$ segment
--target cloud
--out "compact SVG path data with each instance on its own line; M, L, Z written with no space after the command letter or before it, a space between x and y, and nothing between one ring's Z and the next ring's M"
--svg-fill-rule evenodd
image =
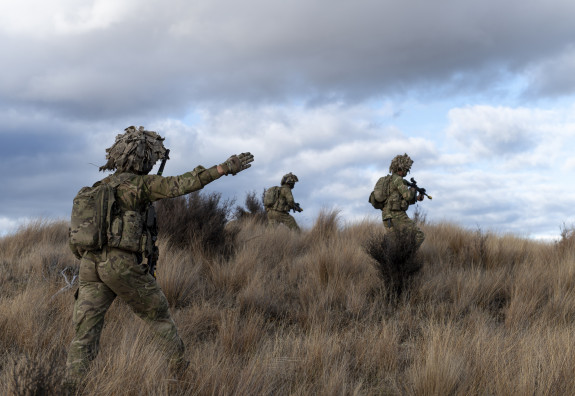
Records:
M450 139L473 139L451 152L439 144L442 139L422 133L407 133L393 126L395 115L387 106L375 107L371 104L351 106L331 104L311 108L303 105L287 106L238 106L217 110L209 108L200 109L186 121L168 118L141 124L164 135L172 156L166 167L165 175L181 174L201 164L207 167L222 162L233 153L251 151L255 156L253 167L233 177L228 176L206 186L205 191L222 193L224 198L237 198L240 204L245 193L253 191L259 194L266 188L278 184L283 174L292 171L300 178L293 195L306 211L297 218L303 226L309 226L321 208L338 208L346 221L379 218L379 213L369 206L366 199L378 178L387 174L389 163L395 155L407 152L415 161L411 174L435 199L419 204L429 221L448 220L475 227L516 232L522 234L558 232L558 225L566 220L575 190L567 184L561 194L555 194L561 180L568 180L569 165L567 153L575 138L575 131L569 117L534 109L527 111L483 107L458 109L452 113L457 115L447 127L453 134L445 134ZM26 154L26 142L35 143L44 118L30 122L24 131L27 137L19 143L23 149L19 158L6 154L1 165L12 170L3 176L3 188L11 193L3 195L0 207L0 216L11 219L29 217L68 217L73 196L80 187L91 184L103 176L96 168L105 161L105 150L128 123L119 128L112 128L106 123L90 127L61 123L39 143L53 142L55 148L31 150ZM494 153L492 161L477 162L472 158L473 142L481 140L484 135L469 133L468 129L452 129L456 125L478 131L487 118L496 125L507 125L516 119L534 121L533 145L525 152L512 152L505 167ZM534 156L555 171L552 178L530 167L511 166ZM507 142L485 147L497 154ZM497 127L490 130L495 140Z
M233 153L251 151L257 159L247 172L209 184L205 190L233 198L277 184L284 173L292 171L301 178L294 192L306 210L297 220L311 221L322 206L341 208L346 219L379 216L365 201L377 178L386 173L392 157L407 152L415 160L413 175L436 198L419 205L429 212L428 219L454 219L463 223L549 234L567 217L574 190L565 184L551 204L542 204L573 171L571 148L575 146L575 114L568 95L573 94L573 48L575 3L558 0L524 2L517 0L470 2L442 0L432 2L383 0L270 2L265 0L227 1L121 1L23 0L0 2L0 37L3 72L0 76L0 166L11 171L3 173L0 217L11 219L32 216L67 216L74 192L104 176L96 170L105 160L105 150L127 125L142 125L163 135L172 151L165 173L171 175L185 172L200 164L208 166L222 162Z
M453 109L448 114L450 124L446 132L448 136L457 140L463 147L467 147L476 157L488 157L519 153L532 150L537 143L536 138L538 131L534 129L533 124L545 118L545 114L536 114L529 109L494 108L490 106L473 106L473 107Z
M72 118L120 117L128 113L142 116L152 111L163 117L174 117L199 104L262 103L273 102L285 104L295 100L310 103L341 101L352 103L388 95L400 95L414 89L428 96L443 92L492 91L511 72L524 72L545 64L545 60L563 56L575 32L571 17L575 10L575 4L557 0L531 2L528 8L521 1L507 0L504 7L498 2L488 1L474 3L445 0L431 3L412 0L403 2L364 0L345 2L296 0L282 3L259 0L248 0L240 3L221 0L205 2L172 1L169 6L154 0L117 2L102 0L81 3L62 0L50 3L49 8L41 1L24 0L20 2L5 2L0 8L0 40L6 45L2 61L4 73L0 80L0 91L4 100L32 104Z
M575 44L570 44L565 51L536 64L531 68L528 69L526 75L530 82L529 86L525 94L526 97L554 97L571 95L575 93L575 73L572 72L575 68Z
M507 167L514 168L536 167L541 168L546 168L560 160L570 157L569 151L570 143L575 143L575 118L570 107L559 110L549 110L533 108L523 108L495 107L487 105L479 105L462 108L456 108L448 111L449 124L446 130L446 136L458 143L458 149L469 153L468 162L491 160L500 158Z

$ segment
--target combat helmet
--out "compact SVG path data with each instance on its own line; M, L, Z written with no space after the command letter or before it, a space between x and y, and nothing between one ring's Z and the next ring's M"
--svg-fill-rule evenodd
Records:
M299 181L297 177L297 176L290 172L282 177L281 181L281 185L288 184L292 189L294 186L296 184L294 183Z
M107 155L106 154L107 163L99 168L100 171L115 170L118 172L127 172L139 174L146 174L150 172L156 162L165 156L166 150L163 144L164 138L153 131L146 131L142 125L138 128L131 126L125 129L125 133L117 135L115 143L110 148L106 149Z
M405 170L408 174L413 163L413 161L406 153L403 155L399 155L395 156L391 162L389 169L390 173L396 173L401 170Z

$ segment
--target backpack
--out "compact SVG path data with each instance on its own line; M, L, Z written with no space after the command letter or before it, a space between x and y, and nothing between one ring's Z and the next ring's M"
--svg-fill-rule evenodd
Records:
M78 192L73 201L69 238L70 245L79 251L100 250L108 241L108 237L111 233L110 230L112 214L115 208L115 204L116 200L115 196L116 188L121 182L120 180L115 180L109 183L100 181L95 183L92 187L84 187Z
M384 208L388 195L390 175L380 178L377 182L373 190L370 194L368 201L374 208L379 210ZM377 190L383 199L378 201L375 196Z
M280 187L276 186L270 188L265 191L263 201L264 207L269 208L270 208L275 204L279 197Z

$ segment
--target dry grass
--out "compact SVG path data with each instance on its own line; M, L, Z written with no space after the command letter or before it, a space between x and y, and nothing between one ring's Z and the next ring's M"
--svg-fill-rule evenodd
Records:
M546 244L506 235L464 230L453 224L423 224L427 238L418 255L424 267L412 276L399 296L390 294L392 286L381 280L378 262L366 251L366 244L381 232L381 224L366 222L341 226L337 212L322 212L313 227L298 234L281 227L268 229L257 216L247 216L233 223L232 239L209 236L210 249L163 234L160 244L161 254L157 277L171 305L173 316L184 340L191 365L181 381L171 381L161 353L145 325L118 300L109 311L101 342L102 348L79 392L85 395L273 395L320 394L333 395L575 395L575 335L575 235L567 229L560 243ZM59 394L67 347L72 337L71 316L74 288L66 288L65 274L70 282L79 264L66 249L67 223L38 222L0 240L0 394Z

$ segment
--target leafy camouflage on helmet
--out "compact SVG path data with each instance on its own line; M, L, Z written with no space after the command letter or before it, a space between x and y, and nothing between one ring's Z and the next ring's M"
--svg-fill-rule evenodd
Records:
M290 172L290 173L287 174L283 176L280 184L283 185L289 183L294 183L299 181L296 175L295 175Z
M390 173L395 173L399 171L399 170L403 170L407 172L409 172L411 167L413 163L413 161L406 153L403 155L396 155L391 162L389 169Z
M131 126L125 129L125 133L117 135L115 143L110 148L106 149L107 155L106 154L107 163L103 166L99 168L100 171L113 170L120 172L127 172L139 174L146 174L150 172L156 162L160 159L164 157L166 150L163 144L163 138L155 132L145 130L143 126L138 127Z

